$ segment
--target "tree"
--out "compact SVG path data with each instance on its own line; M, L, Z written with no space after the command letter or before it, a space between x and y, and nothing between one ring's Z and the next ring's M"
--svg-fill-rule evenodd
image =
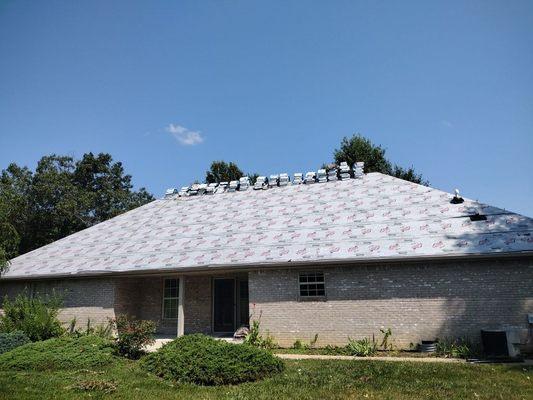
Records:
M345 137L343 138L339 149L335 149L334 154L334 162L338 164L345 160L351 167L357 162L365 162L365 172L378 172L390 175L416 183L427 185L429 183L423 180L422 175L416 173L413 167L405 169L397 165L393 165L385 156L386 150L379 145L375 145L368 139L359 134L355 134L351 138Z
M68 156L51 155L40 158L34 173L26 167L10 164L0 175L0 206L0 224L4 223L0 236L0 257L7 259L34 249L108 219L153 200L153 196L143 188L137 191L132 190L131 175L125 175L121 162L114 162L109 154L97 154L87 153L78 161ZM14 252L12 243L17 243Z
M229 182L233 180L239 180L244 174L236 164L232 162L227 163L224 161L213 161L209 171L206 171L205 183L212 183Z

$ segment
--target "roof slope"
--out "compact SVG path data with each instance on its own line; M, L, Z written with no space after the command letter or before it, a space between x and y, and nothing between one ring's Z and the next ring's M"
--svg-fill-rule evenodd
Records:
M450 204L451 194L378 173L369 173L361 179L284 187L200 196L160 199L43 247L13 259L5 278L65 275L80 275L131 271L184 270L223 266L247 266L318 261L365 261L411 257L533 252L533 219L467 199L461 204ZM468 216L476 213L485 214L488 220L473 222Z

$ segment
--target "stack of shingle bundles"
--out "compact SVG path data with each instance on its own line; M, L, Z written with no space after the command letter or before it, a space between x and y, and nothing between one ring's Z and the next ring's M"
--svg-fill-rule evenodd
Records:
M327 177L326 170L324 169L319 169L316 176L319 183L322 183L327 182Z
M278 179L279 179L278 175L270 175L268 182L268 186L271 187L279 186L278 185Z
M166 190L165 194L165 198L169 198L178 193L178 190L175 188L170 188Z
M215 192L216 194L220 194L225 192L228 185L228 182L224 181L222 182L220 182Z
M333 165L329 167L327 173L327 177L328 181L336 181L338 180L337 175L337 171L336 166Z
M315 180L316 175L314 171L311 171L306 173L305 180L304 179L305 184L311 184L316 182L316 178Z
M281 173L279 176L279 186L287 186L289 183L289 177L287 173Z
M357 178L362 178L364 174L364 162L356 162L355 164L354 173L354 177Z
M294 173L293 184L298 185L298 184L302 184L303 180L303 174L301 173Z
M199 184L198 187L198 194L200 195L205 193L207 188L207 184Z
M185 186L181 188L179 192L179 196L181 197L183 196L187 196L188 194L189 187L187 186Z
M207 186L206 193L207 194L214 194L215 190L218 185L217 183L211 183Z
M239 181L240 184L239 189L241 191L246 190L249 188L250 184L249 177L247 176L243 176L245 177L241 177Z
M350 179L350 168L346 162L341 162L339 167L340 177L341 180L345 180Z
M263 189L263 188L266 184L266 177L264 176L260 176L258 177L257 178L255 184L253 188L254 190L258 190Z
M195 195L197 195L199 190L199 184L192 184L188 192L190 196Z
M230 180L229 189L228 187L228 192L235 192L237 190L239 183L239 181L235 180L231 181Z

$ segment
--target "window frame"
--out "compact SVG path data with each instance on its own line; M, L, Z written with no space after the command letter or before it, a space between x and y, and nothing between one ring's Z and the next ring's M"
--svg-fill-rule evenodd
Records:
M326 282L325 273L320 270L316 271L300 271L298 274L298 301L327 301ZM300 281L303 275L309 277L310 275L314 275L316 285L323 285L323 294L307 295L302 295L302 285L309 285L309 281L305 282ZM317 280L317 277L321 275L321 281ZM316 291L321 290L318 288L313 289ZM309 291L309 288L306 289Z
M161 319L167 321L174 321L178 320L179 310L179 278L169 277L164 277L162 283L162 292L161 315ZM176 317L166 317L165 310L165 300L176 300ZM176 296L167 297L165 291L166 286L166 282L172 280L176 280Z

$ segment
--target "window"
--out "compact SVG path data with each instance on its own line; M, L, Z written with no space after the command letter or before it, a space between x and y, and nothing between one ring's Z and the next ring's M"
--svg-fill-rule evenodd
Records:
M325 297L325 289L324 276L323 272L310 272L308 273L300 273L299 278L299 284L300 296L301 298L318 297Z
M179 290L178 285L179 279L165 279L164 282L163 305L163 319L176 319L178 316L178 300Z

